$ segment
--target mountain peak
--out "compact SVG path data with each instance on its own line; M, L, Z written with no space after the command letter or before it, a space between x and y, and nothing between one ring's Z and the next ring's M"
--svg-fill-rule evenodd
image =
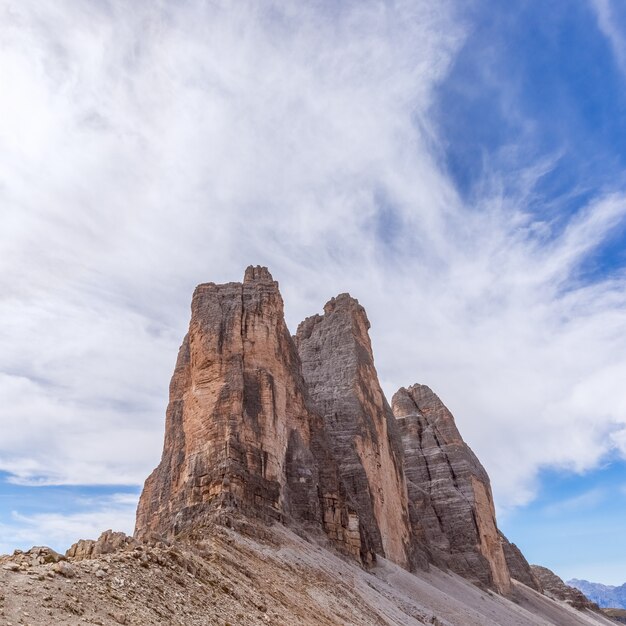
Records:
M243 283L246 284L256 282L274 282L273 278L268 268L264 266L253 266L251 265L246 268Z

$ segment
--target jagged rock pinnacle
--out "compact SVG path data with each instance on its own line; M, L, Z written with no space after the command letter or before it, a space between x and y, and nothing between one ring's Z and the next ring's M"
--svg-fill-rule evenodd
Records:
M254 282L274 282L273 278L267 267L261 266L253 266L251 265L246 268L243 283L246 284Z
M424 537L436 563L450 568L465 577L504 593L510 590L510 576L496 522L495 513L488 475L474 454L461 437L451 413L429 387L417 384L407 388L401 388L392 398L392 407L402 434L405 456L405 469L409 483L409 495L411 502L414 535Z
M139 538L152 532L171 537L203 524L243 514L257 520L315 524L324 530L339 548L368 562L372 557L358 514L347 498L334 460L330 454L322 419L310 409L297 351L284 321L282 300L276 283L266 268L248 267L243 283L203 284L194 293L189 331L182 345L171 385L162 461L146 482L138 507L136 533Z

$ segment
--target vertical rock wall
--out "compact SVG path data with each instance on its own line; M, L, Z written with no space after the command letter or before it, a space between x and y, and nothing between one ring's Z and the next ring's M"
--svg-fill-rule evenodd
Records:
M295 338L302 364L303 376L316 411L323 416L333 454L337 460L346 488L356 503L361 521L365 524L377 552L406 567L411 562L411 544L407 490L404 478L401 441L395 420L378 382L368 333L369 323L363 307L346 293L328 302L324 308L324 314L311 317L300 324Z
M460 436L452 415L435 394L425 385L414 385L408 389L402 388L393 396L392 406L400 427L405 450L405 467L409 485L409 493L413 509L412 516L414 535L424 538L436 564L445 565L466 578L506 593L510 588L510 577L496 523L489 478L479 461Z

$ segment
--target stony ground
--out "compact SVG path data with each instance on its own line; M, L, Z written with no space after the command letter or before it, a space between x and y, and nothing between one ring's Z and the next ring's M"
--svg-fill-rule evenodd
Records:
M561 603L554 602L519 584L511 601L477 588L457 576L434 569L417 577L382 559L370 573L319 545L304 539L279 525L271 530L257 527L252 535L219 527L212 530L209 538L188 543L141 545L129 540L114 547L111 553L94 555L81 546L67 559L43 547L0 558L0 626L100 625L243 626L354 626L415 626L422 623L439 626L531 626L552 625L585 626L615 623L590 613L581 613Z
M621 624L626 624L626 609L608 609L603 609L603 613L607 616L611 618L615 621Z

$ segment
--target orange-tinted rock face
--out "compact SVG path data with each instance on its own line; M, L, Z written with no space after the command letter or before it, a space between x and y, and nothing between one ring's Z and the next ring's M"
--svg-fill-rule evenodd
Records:
M510 588L510 577L500 536L497 529L489 479L483 467L459 434L452 415L435 394L427 386L415 385L406 389L402 388L393 397L392 406L402 433L405 453L405 469L409 485L409 496L413 510L411 517L415 536L425 541L436 564L450 568L464 577L506 593Z
M276 283L266 269L249 267L243 283L203 284L197 287L193 297L189 331L181 347L170 389L164 449L161 463L147 480L138 508L136 534L142 536L151 533L172 535L230 510L265 520L291 520L322 525L331 537L348 551L368 560L368 549L361 535L357 511L349 507L337 473L337 466L329 454L321 418L308 408L298 355L283 318L283 303Z
M302 361L303 375L316 410L324 417L328 438L347 489L357 505L360 518L367 528L377 552L404 566L409 566L411 559L411 541L408 514L408 499L402 464L402 446L395 420L378 382L368 333L369 325L364 309L349 295L343 294L326 304L323 316L313 316L300 324L296 337L296 344Z

